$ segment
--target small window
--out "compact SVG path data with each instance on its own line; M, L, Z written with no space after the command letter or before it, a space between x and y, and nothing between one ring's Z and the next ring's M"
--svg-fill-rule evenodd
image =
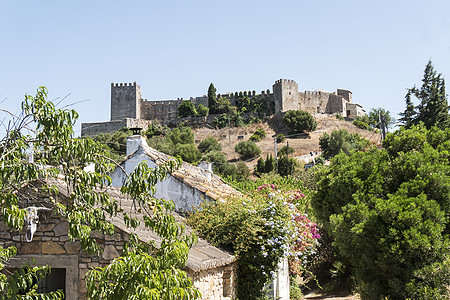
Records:
M52 268L50 274L44 278L42 278L39 280L37 292L40 293L46 293L53 292L58 290L62 290L65 294L66 268Z
M350 110L347 110L347 116L350 116L351 112L350 114Z

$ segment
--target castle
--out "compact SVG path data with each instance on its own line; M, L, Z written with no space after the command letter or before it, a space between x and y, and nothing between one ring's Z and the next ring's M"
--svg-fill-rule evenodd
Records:
M152 121L157 120L164 124L176 123L178 107L184 99L180 97L176 100L150 101L142 98L141 87L135 83L111 83L111 120L106 122L82 123L81 128L81 136L94 136L100 133L112 133L124 127L130 128L137 127L146 129L150 125ZM294 80L280 79L273 84L271 93L269 89L258 94L254 92L248 92L248 97L263 96L275 107L275 113L280 112L285 112L289 110L303 110L313 114L339 114L344 117L353 118L364 115L365 111L360 105L352 102L352 92L347 90L339 89L332 93L320 90L299 92L298 85ZM189 99L195 106L202 104L208 108L208 97L205 95L200 97L192 97ZM236 98L239 93L228 93L217 96L228 97L233 106L236 102Z

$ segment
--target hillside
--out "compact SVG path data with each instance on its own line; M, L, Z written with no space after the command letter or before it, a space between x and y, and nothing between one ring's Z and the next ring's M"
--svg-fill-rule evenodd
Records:
M256 143L261 148L264 159L269 154L274 154L274 136L281 133L287 136L289 135L288 130L282 123L281 116L276 115L266 122L257 123L250 126L244 127L225 128L217 130L207 127L193 129L195 133L196 145L205 138L211 136L217 138L222 146L222 151L230 162L239 161L239 156L234 150L235 145L241 141L247 140L253 134L256 129L261 128L266 131L268 137ZM316 152L320 152L319 139L326 131L329 135L334 130L345 129L352 133L355 132L375 144L379 141L379 135L373 132L366 131L354 126L351 122L338 120L334 115L315 114L314 116L318 125L316 131L310 133L310 135L301 135L289 137L284 141L277 145L278 150L287 144L295 150L294 156L308 155L311 151ZM252 170L258 159L255 159L245 163Z

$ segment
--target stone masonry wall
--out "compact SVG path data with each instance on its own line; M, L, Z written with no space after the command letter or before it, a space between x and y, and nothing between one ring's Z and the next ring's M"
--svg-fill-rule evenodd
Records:
M11 232L2 220L0 223L0 246L4 247L15 246L18 250L15 261L20 261L21 257L26 257L31 254L34 259L38 258L42 261L46 261L49 266L55 268L61 267L54 263L59 257L64 258L68 256L75 256L75 265L70 267L76 270L76 279L66 275L66 299L85 299L86 287L85 276L88 271L93 268L107 266L111 260L119 256L123 249L124 243L124 237L119 232L111 236L105 236L93 233L103 251L102 257L92 257L86 254L82 249L79 241L70 241L67 234L70 224L51 212L39 212L40 220L36 231L31 242L26 242L25 232ZM75 285L76 295L67 292L68 286ZM52 259L45 260L46 256ZM13 267L20 267L20 264Z
M140 86L135 83L123 83L111 83L111 121L117 120L121 120L125 118L131 118L136 119L140 118L140 107L139 102L142 97L141 90Z
M120 120L103 122L87 123L81 123L81 136L95 136L101 133L113 133L125 127L130 128L138 127L146 130L152 122L151 120L141 119L135 119L128 118Z
M208 270L204 270L197 272L188 271L187 273L189 277L193 279L194 285L201 292L203 300L227 300L234 299L235 294L234 285L235 278L233 276L235 273L233 269L235 265L229 265Z

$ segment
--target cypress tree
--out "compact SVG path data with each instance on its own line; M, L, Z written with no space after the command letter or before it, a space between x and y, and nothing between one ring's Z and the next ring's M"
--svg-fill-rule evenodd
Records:
M416 108L412 102L411 97L411 90L409 89L407 95L406 93L405 100L406 108L404 112L398 114L402 117L398 121L403 124L404 127L409 128L413 125L415 124L415 119L417 114L416 109Z
M217 104L217 100L216 89L213 84L214 83L211 83L208 89L208 106L210 110L210 113L215 113Z
M422 80L422 85L419 89L415 87L409 90L406 96L406 103L407 107L405 111L402 115L404 117L400 120L407 122L403 124L408 127L414 124L421 122L428 128L435 125L442 129L449 127L449 118L447 96L445 92L445 82L441 74L437 74L430 59L424 71L424 76ZM417 107L417 113L414 117L410 95L413 95L421 101ZM407 123L410 119L414 121Z

